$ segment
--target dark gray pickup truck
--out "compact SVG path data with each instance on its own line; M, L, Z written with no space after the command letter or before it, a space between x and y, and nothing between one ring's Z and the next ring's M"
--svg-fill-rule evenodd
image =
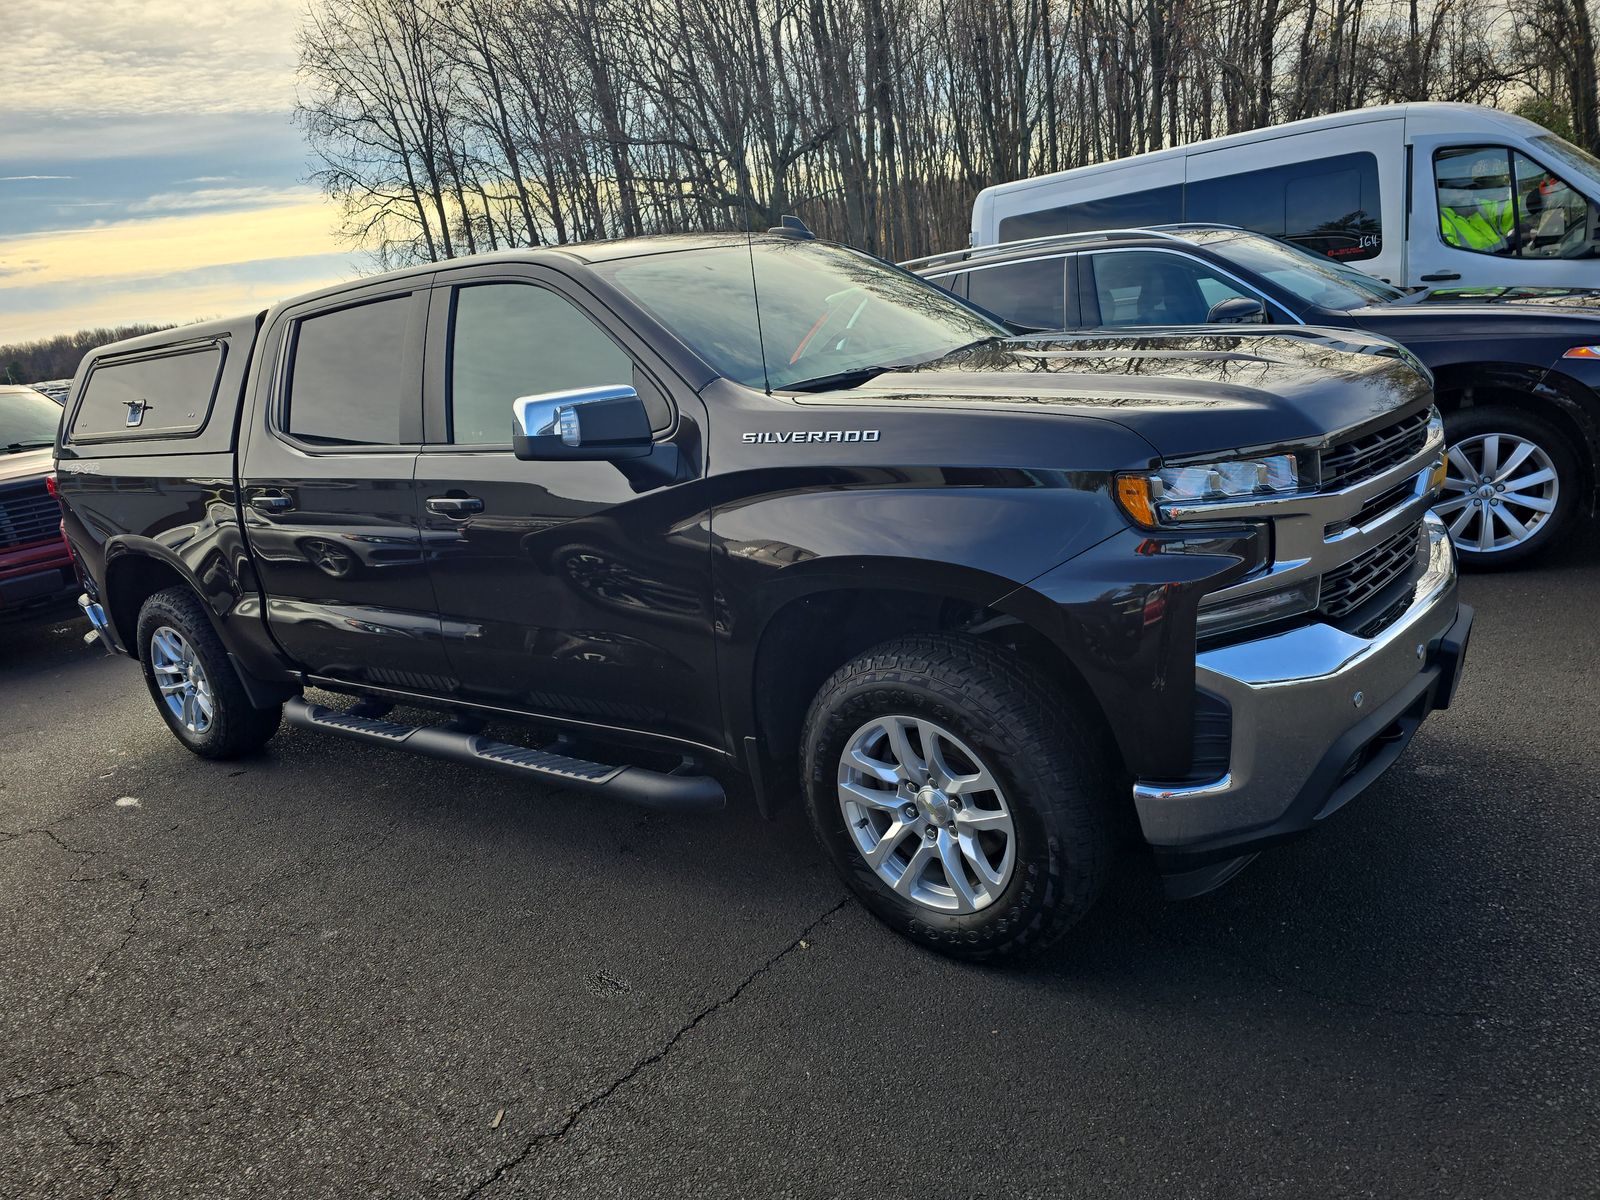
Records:
M1221 884L1263 847L1309 829L1370 784L1456 686L1469 627L1446 530L1428 511L1443 477L1441 428L1425 376L1390 342L1340 331L1227 329L1145 337L1018 339L962 300L869 256L795 235L634 240L459 260L329 288L258 313L104 347L75 379L57 454L61 500L97 636L140 660L157 710L184 746L212 758L256 750L281 722L503 772L513 778L679 811L719 808L733 778L766 810L802 786L816 832L855 895L892 927L944 952L988 960L1044 945L1089 909L1105 880L1117 827L1138 828L1174 896ZM399 720L393 706L440 710L437 722ZM356 698L348 708L304 697L308 687Z

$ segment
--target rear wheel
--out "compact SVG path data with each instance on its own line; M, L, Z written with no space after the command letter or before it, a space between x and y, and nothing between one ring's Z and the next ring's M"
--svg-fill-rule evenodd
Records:
M1459 410L1447 419L1447 479L1435 513L1446 522L1463 566L1486 570L1512 567L1533 558L1559 541L1569 527L1581 485L1577 459L1558 430L1542 419L1515 408L1492 405Z
M897 931L942 953L977 960L997 960L1037 950L1059 937L1091 908L1105 883L1111 848L1106 809L1108 771L1081 721L1044 675L1003 650L970 638L932 634L890 641L847 664L823 685L808 714L803 740L808 807L815 831L846 882L869 910Z
M199 756L215 759L232 758L258 749L277 732L282 706L262 709L252 706L224 649L197 597L185 587L173 587L149 597L141 608L137 628L139 655L147 686L163 719L179 741Z

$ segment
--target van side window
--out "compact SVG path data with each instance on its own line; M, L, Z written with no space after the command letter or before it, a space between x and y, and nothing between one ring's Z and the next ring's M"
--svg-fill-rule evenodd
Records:
M221 343L213 343L175 353L101 362L92 369L73 420L69 438L77 443L139 437L184 437L203 429L212 405L224 357Z
M449 402L451 442L466 445L494 445L510 443L513 401L522 396L587 387L626 384L635 386L651 417L653 429L670 425L670 411L664 399L635 370L632 358L585 313L558 293L532 283L488 283L460 286L455 293L449 366Z
M1005 218L999 224L999 237L1002 242L1051 235L1174 223L1183 221L1183 185L1175 185L1107 197Z
M1127 326L1198 325L1207 323L1211 309L1221 301L1238 298L1259 299L1204 264L1187 257L1166 252L1129 250L1084 255L1092 263L1101 327Z
M295 438L332 444L395 445L412 440L402 435L409 408L420 405L418 382L408 377L405 353L414 297L406 293L297 320L293 330L285 428Z
M1185 190L1185 220L1231 224L1285 240L1342 262L1376 258L1382 251L1381 211L1377 159L1371 152L1358 152L1189 182Z
M968 299L1006 321L1034 330L1060 331L1065 325L1065 257L1058 256L973 270L968 277Z
M1596 257L1600 250L1600 209L1560 177L1521 152L1513 152L1516 200L1519 216L1520 251L1524 257L1571 259Z
M1517 252L1516 220L1509 152L1503 147L1457 147L1436 152L1434 167L1442 239L1452 247L1488 255L1515 256Z

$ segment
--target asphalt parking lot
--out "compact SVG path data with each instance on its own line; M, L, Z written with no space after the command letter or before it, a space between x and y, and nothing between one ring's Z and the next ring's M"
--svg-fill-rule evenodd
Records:
M153 712L134 665L80 644L81 622L59 616L0 628L0 1188L3 1196L979 1196L1594 1196L1600 1174L1600 722L1592 686L1600 647L1600 531L1590 529L1546 568L1466 581L1480 617L1458 706L1434 717L1390 774L1316 836L1266 855L1223 892L1172 905L1133 856L1098 913L1039 964L1007 971L959 966L912 949L846 899L796 813L768 825L746 810L677 820L514 786L489 775L286 729L259 759L210 765L183 752Z

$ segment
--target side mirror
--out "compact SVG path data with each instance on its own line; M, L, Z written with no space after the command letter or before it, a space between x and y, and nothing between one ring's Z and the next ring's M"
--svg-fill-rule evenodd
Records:
M1268 322L1265 307L1260 301L1241 297L1235 297L1218 302L1208 310L1207 323L1228 324L1264 324Z
M642 457L651 453L653 441L648 412L632 386L614 385L529 395L513 400L513 448L516 459L535 461L566 460L614 460Z

